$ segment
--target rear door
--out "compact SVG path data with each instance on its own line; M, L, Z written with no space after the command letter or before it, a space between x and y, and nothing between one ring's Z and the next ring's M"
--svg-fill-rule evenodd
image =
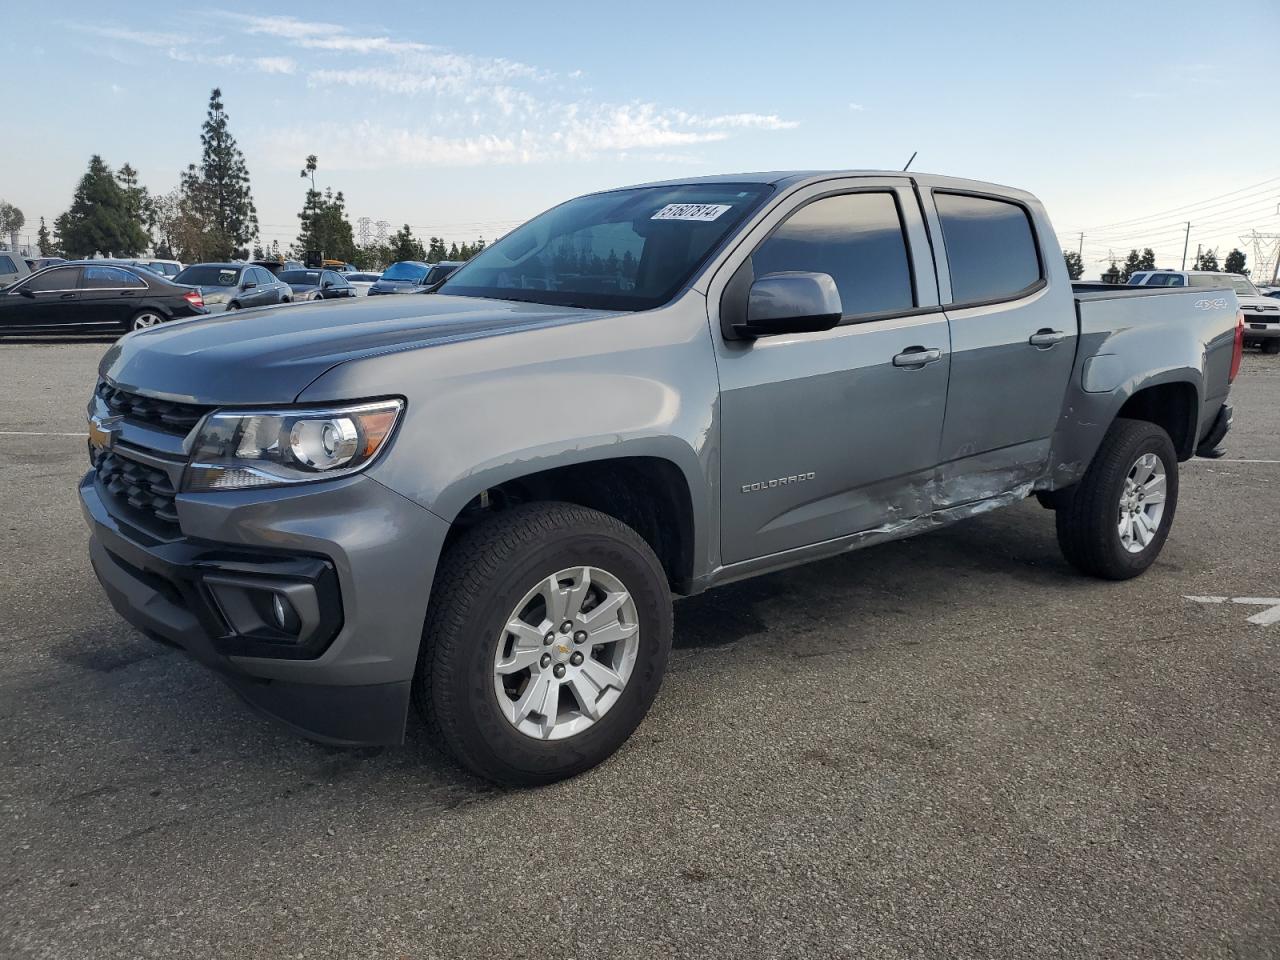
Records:
M93 264L87 264L81 270L79 315L82 321L95 323L125 325L141 307L141 303L148 293L148 287L142 279L130 271L118 266Z
M1076 350L1077 326L1072 292L1062 263L1046 264L1038 235L1051 229L1042 210L1028 202L977 192L934 188L926 205L935 240L942 240L937 259L940 289L946 307L952 353L945 425L942 433L941 462L954 464L947 501L955 503L985 498L1035 479L1047 465L1050 437L1057 425Z
M926 512L918 480L935 466L943 423L950 352L946 319L939 307L923 219L908 178L841 178L802 188L768 213L718 271L707 292L721 386L722 560L729 564L841 537ZM719 313L756 278L783 271L817 271L834 277L845 313L840 324L829 331L746 340L725 339Z

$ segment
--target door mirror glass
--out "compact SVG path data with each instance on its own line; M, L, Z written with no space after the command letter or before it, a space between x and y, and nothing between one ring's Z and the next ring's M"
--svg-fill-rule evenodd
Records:
M245 280L242 285L242 289L247 290L253 289L258 286L257 282L253 280Z
M843 313L840 295L833 277L825 273L795 271L770 274L754 281L750 287L745 323L735 325L735 332L741 337L748 338L829 330L839 323Z

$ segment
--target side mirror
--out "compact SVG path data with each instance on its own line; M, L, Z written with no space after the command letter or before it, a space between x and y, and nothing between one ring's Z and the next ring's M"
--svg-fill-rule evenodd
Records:
M29 285L25 285L21 287L16 291L22 296L34 300L35 298L35 291L31 289Z
M333 281L329 280L324 280L321 286L322 289L331 289L334 285Z
M754 281L750 286L745 322L733 325L734 332L740 337L750 339L767 336L826 331L838 324L843 313L840 295L832 277L824 273L795 271L770 274Z
M258 286L257 282L252 280L247 280L242 284L242 289L247 290L253 289Z

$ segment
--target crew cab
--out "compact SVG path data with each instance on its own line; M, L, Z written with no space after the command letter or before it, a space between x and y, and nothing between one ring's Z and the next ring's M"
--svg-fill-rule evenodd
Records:
M640 723L661 685L672 637L672 597L919 533L1035 496L1052 511L1065 560L1085 574L1119 580L1142 574L1162 550L1177 508L1179 462L1216 453L1232 422L1228 391L1240 363L1243 331L1232 286L1175 289L1072 284L1045 210L1029 192L919 173L851 171L735 175L645 185L573 198L516 229L461 267L430 297L384 297L229 314L126 336L105 354L88 407L92 467L79 485L96 575L121 616L217 670L250 704L310 737L337 744L389 744L402 740L412 700L439 742L471 769L500 783L538 784L579 773L612 754Z

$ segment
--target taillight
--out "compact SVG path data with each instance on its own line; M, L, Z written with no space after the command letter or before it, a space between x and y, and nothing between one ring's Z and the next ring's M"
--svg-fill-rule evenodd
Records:
M195 307L204 307L204 302L201 292L197 290L192 290L183 294L184 299L190 304Z
M1233 351L1228 380L1229 384L1234 382L1242 362L1244 337L1244 316L1242 311L1237 311L1237 323L1233 347Z

